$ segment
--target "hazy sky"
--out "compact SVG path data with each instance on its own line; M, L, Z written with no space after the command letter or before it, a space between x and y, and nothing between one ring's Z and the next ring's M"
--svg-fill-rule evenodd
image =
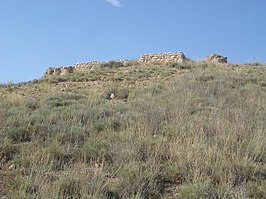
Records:
M150 53L183 51L188 58L199 59L214 53L220 54L228 57L229 62L234 63L256 62L254 61L266 62L266 0L142 0L2 0L0 6L0 83L24 81L40 78L48 66L63 66L96 60L134 59L139 58L141 54Z

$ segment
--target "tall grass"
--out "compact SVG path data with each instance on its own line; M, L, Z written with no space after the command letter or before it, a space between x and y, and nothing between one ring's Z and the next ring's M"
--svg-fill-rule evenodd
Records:
M72 92L64 92L56 94L44 93L39 98L32 95L22 97L11 92L1 91L6 96L0 103L0 167L0 196L7 196L11 198L266 198L266 88L260 83L266 81L266 67L256 66L243 66L239 72L228 66L191 62L184 65L156 66L145 66L141 69L122 67L126 74L131 74L130 80L123 79L123 84L119 84L115 81L110 81L96 91L90 87ZM167 78L155 79L163 68ZM40 83L43 88L54 83L44 81ZM106 97L111 93L115 94L114 100ZM128 86L134 78L136 87ZM7 169L11 164L15 164L15 169ZM154 72L145 74L153 68ZM178 74L185 69L186 73ZM114 67L110 65L100 67Z

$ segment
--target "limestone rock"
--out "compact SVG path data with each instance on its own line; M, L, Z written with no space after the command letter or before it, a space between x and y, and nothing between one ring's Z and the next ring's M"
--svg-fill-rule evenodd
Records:
M15 170L16 169L16 165L15 164L11 164L8 168L10 170Z
M110 95L110 99L114 99L114 94L112 92Z
M227 63L227 57L222 56L217 54L213 54L205 58L205 61L216 63Z

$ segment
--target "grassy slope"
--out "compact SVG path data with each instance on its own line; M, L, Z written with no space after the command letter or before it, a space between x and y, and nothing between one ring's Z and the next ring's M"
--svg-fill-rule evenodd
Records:
M184 64L155 65L145 66L132 61L124 67L117 68L113 65L97 66L94 71L78 72L70 75L25 83L0 86L0 196L8 196L12 198L155 198L266 198L266 66L257 65L248 65L238 66L188 62ZM106 98L113 92L115 97L112 101ZM7 169L13 163L16 169Z

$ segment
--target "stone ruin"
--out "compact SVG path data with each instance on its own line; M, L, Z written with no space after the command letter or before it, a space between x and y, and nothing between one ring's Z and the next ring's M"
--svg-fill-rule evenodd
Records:
M75 71L79 71L90 70L96 65L100 63L102 63L98 61L94 61L92 62L76 64L72 66L61 67L57 68L53 67L49 67L46 71L43 77L43 78L47 78L54 75L63 75L67 74L72 73Z
M185 53L179 52L174 52L170 53L150 54L145 54L141 56L141 58L137 61L141 63L152 63L157 62L161 63L176 62L180 63L187 59L186 58L184 54ZM43 77L43 78L47 78L54 75L63 75L67 74L72 73L75 71L77 71L92 70L94 66L98 65L106 62L94 61L92 62L77 64L76 64L72 66L61 67L57 68L53 67L49 67L46 71ZM124 64L125 64L129 62L128 60L120 60L118 61Z
M93 69L93 67L99 64L103 63L104 62L96 61L91 61L93 62L84 63L76 64L72 67L74 67L74 70L82 71L85 70L89 70Z
M227 57L222 56L217 54L213 54L205 58L205 61L216 63L229 63L227 61Z
M74 69L72 66L68 66L70 67L63 67L59 68L49 67L46 71L44 75L46 77L48 77L54 75L64 75L69 73L73 73Z
M142 55L140 59L136 62L148 64L151 63L173 63L171 62L177 63L181 63L188 59L185 57L184 53L180 52L171 52L167 53L151 54L146 54ZM73 71L78 71L93 70L94 67L98 65L107 62L95 61L94 61L86 63L76 64L72 66L61 67L57 68L51 67L47 69L43 77L43 78L47 78L54 75L63 75L71 73L75 72ZM213 54L204 59L206 60L205 61L217 63L227 63L227 57L222 56L217 54ZM126 60L117 60L120 62L124 64L128 63L130 61Z
M146 54L142 55L141 59L139 61L143 63L151 63L156 62L163 63L176 62L180 63L186 60L184 53L180 52L173 52L171 53L150 54Z

